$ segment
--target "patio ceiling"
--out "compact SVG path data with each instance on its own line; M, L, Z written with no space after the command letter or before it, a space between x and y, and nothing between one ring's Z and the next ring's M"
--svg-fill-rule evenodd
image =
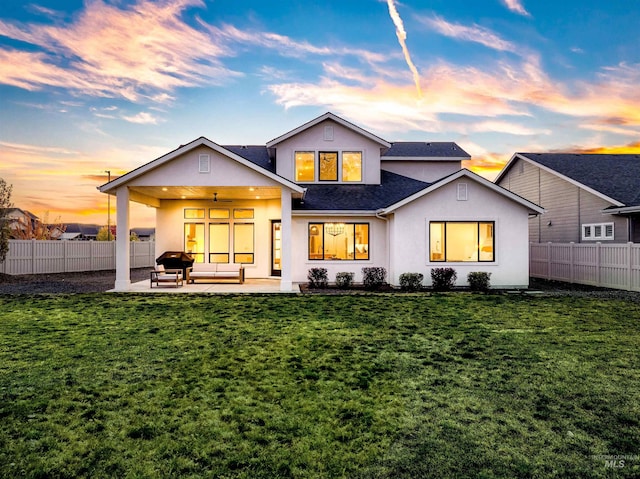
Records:
M148 198L152 198L160 200L171 199L199 200L206 199L214 200L213 199L216 192L218 201L231 200L280 199L281 195L281 189L277 187L271 187L259 186L253 187L205 186L131 186L130 191Z

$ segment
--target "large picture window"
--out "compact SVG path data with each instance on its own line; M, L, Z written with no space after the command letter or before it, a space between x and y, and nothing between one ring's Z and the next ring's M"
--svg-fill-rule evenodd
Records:
M363 223L309 223L309 260L369 260L369 224Z
M453 222L437 221L429 223L429 243L430 261L435 262L495 262L495 252L494 222L465 222L457 221Z
M184 233L185 251L191 255L197 263L203 263L205 255L204 251L205 249L205 223L184 223Z

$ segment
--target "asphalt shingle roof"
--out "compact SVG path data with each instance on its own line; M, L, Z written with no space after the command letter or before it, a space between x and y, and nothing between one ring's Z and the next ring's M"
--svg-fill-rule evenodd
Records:
M308 189L303 204L298 200L294 201L293 210L348 210L371 211L387 207L430 186L430 183L423 182L383 170L381 170L381 185L369 185L359 184L355 185L343 184L306 184L300 185Z
M393 142L391 147L382 155L382 158L389 157L470 157L470 155L454 142Z
M518 153L561 174L628 206L635 206L640 205L640 155L634 154L582 154L560 153Z
M246 146L230 145L232 146L223 145L224 148L230 151L273 173L275 173L275 162L271 161L268 151L266 146Z

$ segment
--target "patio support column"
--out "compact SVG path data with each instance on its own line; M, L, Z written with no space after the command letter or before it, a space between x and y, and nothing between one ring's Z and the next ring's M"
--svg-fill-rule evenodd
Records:
M115 291L125 291L129 290L131 285L130 276L130 240L129 235L130 225L129 202L129 191L128 187L124 186L117 189L117 220L116 243L116 272Z
M281 270L280 291L292 291L293 287L292 278L292 231L291 204L292 200L291 195L291 191L281 187Z

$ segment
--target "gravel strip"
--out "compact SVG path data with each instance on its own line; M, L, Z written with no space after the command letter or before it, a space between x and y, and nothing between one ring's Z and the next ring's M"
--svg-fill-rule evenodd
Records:
M115 280L115 271L105 271L64 273L28 275L0 275L0 294L36 294L45 293L49 294L82 293L88 293L105 292L114 288ZM137 268L131 270L131 282L137 282L149 279L151 268Z

